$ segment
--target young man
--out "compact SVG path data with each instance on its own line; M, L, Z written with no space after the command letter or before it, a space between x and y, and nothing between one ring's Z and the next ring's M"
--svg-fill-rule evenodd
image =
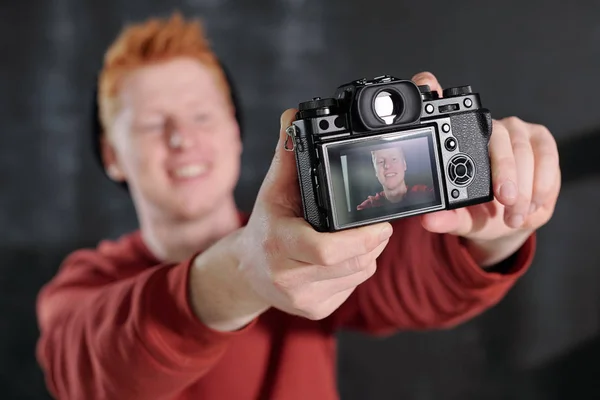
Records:
M126 29L108 51L99 83L100 113L104 130L103 157L107 171L114 180L127 183L139 217L140 230L92 248L75 251L64 262L55 278L42 289L37 305L41 332L37 352L50 391L59 399L335 399L336 395L334 334L338 329L353 329L380 335L408 329L435 329L451 327L473 317L497 303L529 267L534 251L534 231L551 217L561 184L555 143L547 129L512 118L495 123L490 146L496 201L490 204L333 233L317 233L302 219L294 155L284 150L285 129L291 122L296 110L284 111L275 155L249 220L240 215L232 198L240 167L241 142L227 83L197 24L176 17L165 21L154 20ZM414 76L414 81L442 90L431 73Z
M372 151L372 157L375 174L383 190L373 196L370 196L357 206L357 210L363 210L369 208L402 203L408 205L418 203L424 199L433 198L433 190L432 188L422 184L413 185L409 187L405 181L407 165L403 150L401 145L397 144L392 147Z

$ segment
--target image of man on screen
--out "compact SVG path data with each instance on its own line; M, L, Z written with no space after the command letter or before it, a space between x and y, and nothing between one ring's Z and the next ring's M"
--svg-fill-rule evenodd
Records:
M407 185L405 180L407 168L406 160L403 149L399 144L395 144L394 146L373 151L371 153L376 176L383 189L382 191L373 196L368 196L367 199L357 206L357 210L363 210L363 209L401 203L408 205L412 204L433 196L433 189L427 185L419 184L411 186Z

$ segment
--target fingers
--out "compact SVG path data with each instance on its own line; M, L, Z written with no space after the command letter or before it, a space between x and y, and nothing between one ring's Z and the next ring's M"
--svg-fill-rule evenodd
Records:
M291 124L294 121L297 110L293 109L288 109L283 112L280 118L280 131L275 154L269 169L265 180L273 185L278 184L288 184L290 183L285 181L285 177L289 175L293 172L294 176L296 175L295 161L293 152L285 151L284 146L288 137L286 130Z
M472 236L479 233L484 236L492 237L495 233L490 233L495 221L499 221L504 212L502 226L514 229L534 229L547 222L552 213L560 188L560 174L559 157L556 143L551 133L544 126L522 122L519 118L511 117L498 121L493 121L493 131L489 144L493 186L496 201L485 205L478 205L456 210L439 212L423 215L421 219L422 226L429 231L437 233L449 233L464 236ZM540 215L531 216L538 210L543 210Z
M277 271L272 278L278 287L285 290L288 289L300 288L306 285L313 285L322 282L329 282L327 287L331 288L335 292L340 291L359 284L363 282L374 274L376 269L376 260L389 242L385 241L374 250L367 254L349 259L339 264L330 266L315 265L297 262L292 260L287 263L285 268Z
M343 291L337 293L328 299L323 302L323 305L325 316L329 316L332 313L343 304L354 291L356 286L350 288Z
M371 263L365 266L361 272L346 276L328 280L319 281L314 284L315 288L319 288L321 291L329 294L329 296L334 296L339 293L351 290L360 285L372 277L375 273L377 269L376 261L372 261Z
M388 240L392 233L392 226L388 223L373 225L332 233L321 233L308 235L302 240L298 241L298 250L296 254L291 254L293 258L313 264L325 266L333 266L344 262L367 254L371 252Z
M324 298L314 297L307 300L301 298L292 303L292 307L285 311L291 314L298 315L311 320L322 320L330 315L343 304L352 293L356 286L353 287ZM319 293L323 293L323 289L315 285L314 291L317 297Z
M285 215L289 216L301 213L301 203L299 191L297 170L294 152L285 150L284 147L288 138L286 130L291 124L295 118L297 109L287 109L281 116L279 138L273 159L261 187L257 198L257 202L275 204L285 211Z
M539 207L543 206L557 195L555 188L558 180L560 180L559 165L559 157L556 143L552 135L545 127L538 125L534 125L532 131L531 138L531 142L534 155L535 171L533 183L533 189L530 210L530 214L536 211Z
M425 214L421 216L421 225L427 230L434 233L445 233L460 234L459 229L461 226L461 219L459 213L460 210L445 210L437 212Z
M294 304L298 314L310 319L319 320L325 318L338 308L352 293L358 286L370 278L376 272L376 263L372 262L370 266L361 274L356 274L332 280L318 281L311 284L309 290L304 291L295 298Z
M276 232L271 236L272 244L266 247L277 248L278 252L286 254L287 258L310 264L325 266L333 266L347 260L367 254L374 250L389 238L393 232L390 223L384 223L356 228L332 233L326 232L317 232L300 217L283 222L275 228Z
M376 260L388 244L389 240L385 240L373 250L366 254L350 258L339 264L332 266L319 266L318 279L321 280L328 280L357 275L364 277L365 279L371 276L375 272Z
M500 122L494 120L492 132L489 145L491 167L493 174L492 179L493 183L494 193L499 202L507 206L511 206L515 204L519 193L517 185L517 167L515 159L511 137L506 127Z
M510 133L511 142L517 173L517 181L518 195L516 200L512 205L505 207L505 223L510 227L517 228L521 227L526 217L529 215L530 211L534 173L534 158L533 151L530 139L530 135L527 124L517 118L508 118L502 121L507 127Z
M421 72L412 77L412 81L419 86L424 85L428 85L432 91L437 91L440 97L441 97L443 93L442 88L436 77L432 73L428 72Z

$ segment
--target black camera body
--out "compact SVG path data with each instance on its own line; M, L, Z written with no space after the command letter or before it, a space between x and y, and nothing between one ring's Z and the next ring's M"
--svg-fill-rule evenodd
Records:
M427 86L417 86L414 82L385 75L370 80L362 79L339 86L332 98L317 98L300 103L296 119L287 130L286 150L295 152L299 182L305 219L318 231L335 231L437 211L453 209L491 201L493 197L491 170L488 151L488 144L492 129L491 113L481 106L480 96L468 86L446 88L441 97Z

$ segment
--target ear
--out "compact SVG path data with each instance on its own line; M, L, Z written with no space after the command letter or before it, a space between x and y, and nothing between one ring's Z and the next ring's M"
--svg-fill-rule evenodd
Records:
M404 164L404 171L408 170L407 169L407 164L405 159L403 160Z
M102 159L107 175L114 181L119 182L125 181L125 175L119 165L117 159L115 150L113 146L107 138L104 133L100 139Z
M240 157L243 153L244 149L242 134L241 131L241 127L238 121L236 120L235 122L234 120L236 132L236 139L238 142L238 153Z

